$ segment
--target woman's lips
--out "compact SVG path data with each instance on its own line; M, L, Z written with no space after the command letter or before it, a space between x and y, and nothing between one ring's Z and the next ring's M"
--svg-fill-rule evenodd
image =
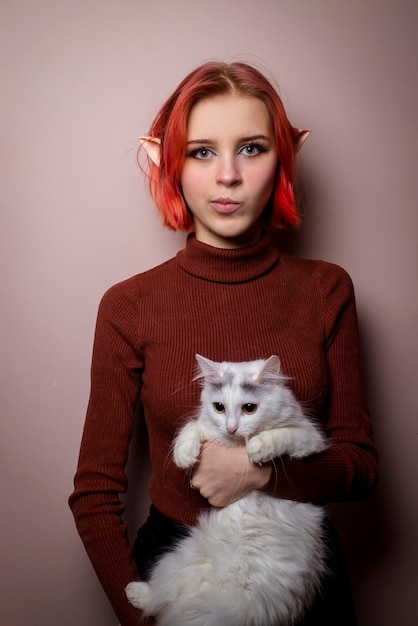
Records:
M233 213L241 207L242 203L233 200L228 198L222 199L216 199L210 202L211 206L216 212L226 214Z

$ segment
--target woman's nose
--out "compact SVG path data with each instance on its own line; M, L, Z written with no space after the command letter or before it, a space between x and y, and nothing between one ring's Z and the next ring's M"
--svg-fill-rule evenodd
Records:
M240 169L238 164L235 158L231 157L224 157L219 160L218 164L217 177L217 182L226 186L234 186L238 184L242 181L242 177Z

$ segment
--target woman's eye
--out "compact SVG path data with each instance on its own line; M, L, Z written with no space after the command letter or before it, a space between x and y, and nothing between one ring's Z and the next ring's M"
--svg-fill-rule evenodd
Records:
M247 403L242 406L242 408L243 412L247 414L254 414L257 409L257 405L252 403Z
M240 153L245 155L248 156L255 156L263 152L266 152L267 150L264 146L258 143L249 143L251 144L247 144L241 148Z
M225 412L225 408L223 404L218 402L213 403L213 405L214 408L217 413L223 413Z
M197 159L205 160L213 156L214 155L213 151L203 146L198 148L197 148L188 153L188 156Z

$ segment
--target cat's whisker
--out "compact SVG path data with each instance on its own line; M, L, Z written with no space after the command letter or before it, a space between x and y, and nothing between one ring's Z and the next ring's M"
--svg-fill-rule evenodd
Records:
M242 470L241 474L233 492L232 498L228 504L230 504L236 500L235 495L240 492L240 489L241 485L246 483L248 476L248 466L249 465L245 464Z
M276 464L275 459L272 459L271 461L273 468L275 478L274 489L275 491L278 485L278 473ZM283 466L283 463L281 459L282 464Z
M284 475L286 478L289 484L289 485L293 487L293 484L290 479L287 473L285 465L283 461L282 457L279 457L282 467ZM276 485L278 480L277 469L275 465L274 465L276 473Z

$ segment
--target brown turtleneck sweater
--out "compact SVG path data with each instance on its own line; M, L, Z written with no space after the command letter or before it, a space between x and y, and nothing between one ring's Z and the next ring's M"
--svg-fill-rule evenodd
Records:
M104 296L99 308L91 371L91 391L74 490L70 502L82 540L104 588L123 626L154 623L143 619L125 600L124 586L138 576L121 514L124 510L118 495L127 489L125 470L137 403L141 401L147 426L153 474L150 483L151 498L156 508L175 521L193 524L206 502L197 491L191 491L183 471L174 466L170 451L174 433L185 418L193 413L199 398L198 384L192 382L196 352L216 361L244 361L279 355L290 385L311 416L323 425L333 445L323 454L300 461L285 459L278 463L266 491L277 497L309 502L327 502L359 499L367 494L377 480L377 458L361 382L356 311L351 280L340 267L324 262L297 259L277 252L265 234L254 246L236 250L217 249L200 243L191 234L185 248L174 258L151 270L133 277L111 288Z

